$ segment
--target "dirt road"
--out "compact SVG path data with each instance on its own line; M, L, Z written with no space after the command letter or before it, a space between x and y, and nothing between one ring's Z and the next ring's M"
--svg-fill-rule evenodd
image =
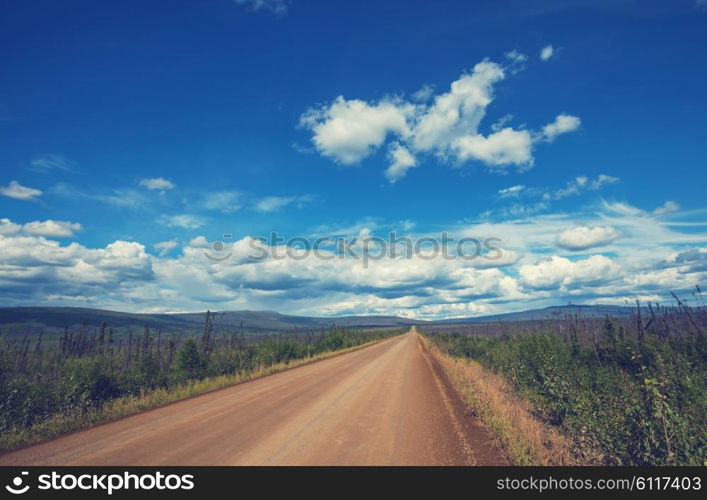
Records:
M464 465L504 463L488 436L473 418L464 416L463 405L449 386L444 376L426 352L417 334L411 332L356 351L149 411L0 456L0 465Z

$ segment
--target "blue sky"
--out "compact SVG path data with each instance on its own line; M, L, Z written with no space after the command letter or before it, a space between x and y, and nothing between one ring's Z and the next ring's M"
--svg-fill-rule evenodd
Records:
M6 305L77 305L135 311L189 311L205 309L269 309L306 314L392 313L425 318L484 314L567 302L622 303L635 297L663 301L672 289L687 294L707 270L705 183L707 120L707 4L702 1L591 1L359 2L248 0L113 2L24 0L0 6L0 219L0 289ZM500 238L506 257L495 266L455 262L384 260L363 270L358 262L207 260L203 254L227 233L225 252L238 253L249 239L276 231L286 237L327 235L364 236L392 230L415 237L440 233Z

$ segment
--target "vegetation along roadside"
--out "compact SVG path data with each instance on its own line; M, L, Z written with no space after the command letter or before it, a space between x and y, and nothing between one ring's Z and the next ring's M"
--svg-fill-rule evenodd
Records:
M633 316L625 318L585 319L575 316L552 321L517 324L462 325L427 327L423 333L427 341L435 346L438 357L472 410L477 412L516 464L704 465L707 445L707 358L705 332L707 328L707 307L690 307L676 298L677 305L673 307L650 306L646 315L639 306Z
M43 346L41 338L35 342L0 337L0 450L7 450L152 408L360 348L403 332L401 328L358 330L334 326L317 331L261 336L247 336L235 331L216 332L213 316L207 312L203 332L193 337L155 335L147 328L141 336L114 337L110 328L104 324L95 330L85 328L75 332L66 331L60 341Z

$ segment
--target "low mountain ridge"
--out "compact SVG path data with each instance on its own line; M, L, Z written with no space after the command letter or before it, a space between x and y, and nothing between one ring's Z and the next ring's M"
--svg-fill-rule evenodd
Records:
M277 333L295 330L316 330L336 325L357 328L390 327L418 324L451 324L508 321L525 321L555 319L576 315L583 317L626 316L631 314L635 309L629 307L605 305L564 305L502 314L431 321L417 320L395 316L376 315L364 316L317 317L288 315L272 311L227 311L214 313L214 327L223 331L242 331L246 333ZM98 309L65 307L10 307L0 309L0 329L7 331L10 335L37 334L41 331L52 334L60 332L65 328L73 329L85 326L95 328L104 323L118 332L139 331L145 328L178 334L196 334L203 328L206 313L130 313Z

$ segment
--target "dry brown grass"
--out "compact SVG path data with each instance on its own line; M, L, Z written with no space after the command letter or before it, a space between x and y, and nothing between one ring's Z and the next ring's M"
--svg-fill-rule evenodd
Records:
M573 455L570 441L556 430L545 424L533 415L531 405L514 394L505 380L475 361L448 356L426 339L422 337L434 357L439 361L470 410L482 420L491 433L499 442L511 462L517 465L578 465Z

